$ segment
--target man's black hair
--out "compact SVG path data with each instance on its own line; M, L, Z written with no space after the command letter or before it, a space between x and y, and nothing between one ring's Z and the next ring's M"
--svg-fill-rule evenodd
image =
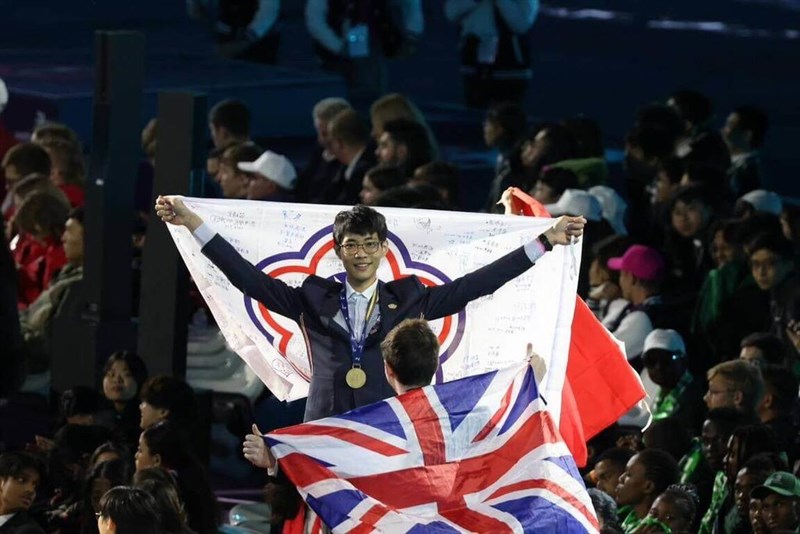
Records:
M405 145L407 149L407 157L403 165L405 167L407 176L413 174L414 170L432 160L432 150L427 131L424 126L413 120L401 118L389 121L384 126L384 132L397 144Z
M137 391L137 397L148 375L148 371L146 365L140 356L132 351L122 350L111 354L105 363L104 370L104 375L109 372L113 364L117 361L124 361L127 365L137 384Z
M794 374L781 365L763 365L761 370L765 385L765 390L772 393L776 411L782 414L787 414L791 413L795 402L798 397L798 392L800 388L798 381Z
M72 208L67 215L67 219L73 219L77 221L82 225L84 225L84 206L77 206L79 207Z
M671 485L677 483L680 478L680 469L676 460L668 452L658 449L653 448L651 449L645 449L637 453L637 460L644 468L646 479L651 481L654 485L656 495L660 494Z
M49 175L51 171L51 160L47 151L41 145L31 142L27 142L16 145L9 149L3 159L3 166L14 166L16 171L23 178L34 173Z
M140 395L141 400L156 408L169 410L167 419L179 425L196 424L198 410L196 397L194 391L184 380L168 375L157 375L147 379L143 384Z
M0 478L14 477L19 475L26 470L32 470L37 472L42 479L46 473L44 462L36 456L23 452L7 452L0 455Z
M111 519L116 527L116 534L128 534L157 533L161 532L156 503L153 497L146 492L142 490L127 486L118 486L108 491L101 499L99 505L99 514L102 519Z
M340 246L346 234L352 234L366 236L374 233L378 235L378 240L382 242L387 239L388 233L385 217L374 209L363 205L358 205L348 210L339 212L336 216L334 221L333 236L335 245Z
M224 127L233 135L237 137L248 137L250 132L250 113L248 107L242 102L237 100L230 99L219 102L213 106L209 114L209 122L216 127Z
M624 469L628 462L636 453L632 449L625 447L613 447L606 450L596 457L595 461L595 465L601 461L606 461Z
M525 134L527 127L527 118L525 112L519 104L512 102L501 102L490 107L486 115L486 120L493 122L502 128L504 138L509 145L518 142Z
M543 169L538 179L552 189L554 195L559 196L564 193L565 190L578 188L579 182L577 175L573 171L564 168L548 166Z
M750 105L741 105L734 109L734 113L739 117L739 128L751 132L751 144L754 148L758 148L763 144L769 125L769 121L764 111L757 107Z
M706 95L698 91L687 89L681 89L674 92L670 97L676 110L683 119L696 126L705 123L710 120L713 110L712 103Z
M384 359L402 385L410 387L420 387L429 385L438 367L439 343L437 338L426 321L421 319L405 319L391 330L381 344L381 351Z
M762 353L764 358L768 364L777 365L783 364L785 355L785 348L782 341L777 335L766 332L756 332L748 335L743 338L740 343L740 348L752 346L758 348Z
M752 422L752 417L741 412L735 408L727 406L711 409L706 415L705 420L713 423L717 429L724 435L730 436L734 429L740 426Z
M750 255L760 250L767 250L785 260L793 260L794 254L792 243L781 234L762 234L754 238L751 242L746 245Z

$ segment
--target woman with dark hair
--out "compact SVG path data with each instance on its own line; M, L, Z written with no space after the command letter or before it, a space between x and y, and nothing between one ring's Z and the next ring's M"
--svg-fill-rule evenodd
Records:
M498 211L496 205L504 191L510 186L526 187L526 183L521 156L524 133L527 126L527 118L523 109L517 104L507 102L494 105L487 112L483 126L484 141L488 147L498 150L498 154L495 169L495 177L491 185L484 211L490 213Z
M126 460L118 459L100 463L91 470L85 480L83 491L83 499L80 504L79 517L80 530L81 534L98 534L95 515L99 510L100 498L113 487L129 484L133 473L132 465Z
M112 441L106 441L97 447L92 454L89 461L88 468L93 470L97 465L114 460L122 460L132 465L132 458L130 449L124 444Z
M407 181L407 177L402 167L398 166L379 166L369 169L364 176L362 188L359 194L360 201L366 205L374 205L382 193L387 190L404 185Z
M106 399L111 405L112 426L121 440L134 447L138 440L140 418L139 403L138 399L141 388L147 378L148 372L144 361L135 353L128 351L118 351L111 354L105 363L102 384L102 390Z
M133 486L144 491L153 496L156 502L158 514L163 532L163 534L194 534L192 530L187 526L187 517L183 503L180 498L175 479L165 470L158 468L146 468L136 472L133 478Z
M169 471L176 477L179 493L186 507L189 526L200 534L214 534L219 522L216 499L212 492L205 472L201 464L192 453L182 433L167 421L162 421L144 430L141 434L136 455L136 466L137 472L147 468L156 467Z
M577 153L575 141L571 132L562 125L550 123L539 126L529 133L522 142L520 159L530 188L540 177L540 173L545 167L556 163L575 158Z

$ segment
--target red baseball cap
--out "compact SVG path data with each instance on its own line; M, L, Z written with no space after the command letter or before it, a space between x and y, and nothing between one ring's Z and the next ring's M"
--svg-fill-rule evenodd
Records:
M656 249L642 245L633 245L626 250L622 257L610 258L607 263L608 268L612 270L629 272L637 278L650 281L661 278L665 269L665 263L663 257Z

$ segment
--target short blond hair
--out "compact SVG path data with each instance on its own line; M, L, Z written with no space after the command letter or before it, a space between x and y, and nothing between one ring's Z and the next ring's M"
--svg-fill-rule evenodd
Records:
M761 373L758 367L744 360L736 359L720 363L708 370L707 375L708 382L718 375L723 379L731 383L731 387L737 391L742 392L743 399L741 404L749 411L754 411L763 396L765 387Z

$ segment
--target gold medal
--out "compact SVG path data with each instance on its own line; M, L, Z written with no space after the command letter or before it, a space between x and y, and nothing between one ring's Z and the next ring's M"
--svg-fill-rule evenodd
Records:
M353 367L346 373L346 381L347 385L353 389L358 389L362 388L365 384L367 379L366 374L361 367Z

